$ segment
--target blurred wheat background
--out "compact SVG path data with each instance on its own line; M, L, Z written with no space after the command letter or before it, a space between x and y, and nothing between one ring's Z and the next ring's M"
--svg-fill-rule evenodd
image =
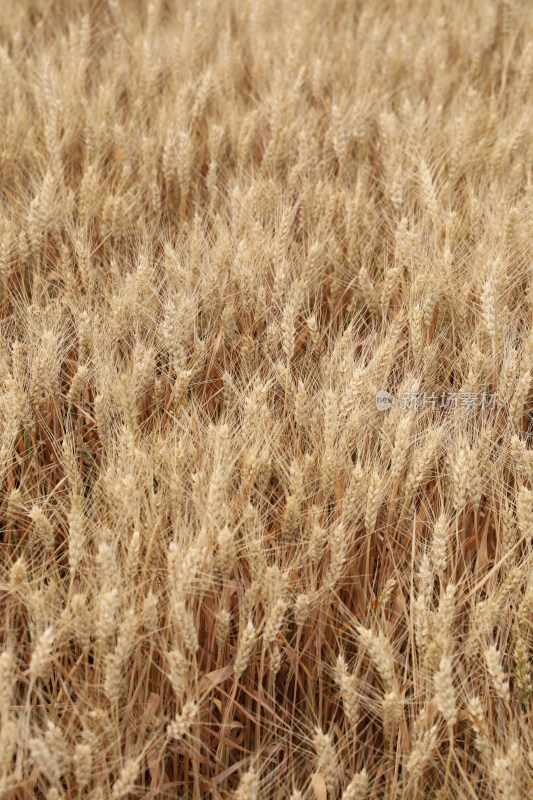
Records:
M0 796L10 799L205 798L320 800L491 798L517 800L533 795L532 659L533 637L533 396L533 8L528 0L154 0L0 0ZM440 398L481 396L484 392L497 402L442 404ZM388 411L376 409L375 394L383 389L398 399ZM415 405L398 401L408 395L439 399Z

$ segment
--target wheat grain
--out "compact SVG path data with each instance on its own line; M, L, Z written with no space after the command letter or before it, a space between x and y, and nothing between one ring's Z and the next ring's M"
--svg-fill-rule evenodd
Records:
M19 1L1 16L0 37L2 202L0 209L0 534L1 542L0 795L60 798L179 795L252 798L330 797L528 797L532 791L529 722L533 597L530 396L533 352L532 138L533 12L527 0L453 2L308 0L302 3L195 0L84 4Z

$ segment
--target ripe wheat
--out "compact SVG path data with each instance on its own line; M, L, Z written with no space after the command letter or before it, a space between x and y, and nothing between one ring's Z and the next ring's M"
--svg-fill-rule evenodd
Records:
M57 0L0 0L0 583L0 798L238 798L242 800L402 798L511 798L533 796L533 740L529 718L533 686L533 226L533 10L529 0L263 0ZM377 393L389 392L389 406L380 408Z

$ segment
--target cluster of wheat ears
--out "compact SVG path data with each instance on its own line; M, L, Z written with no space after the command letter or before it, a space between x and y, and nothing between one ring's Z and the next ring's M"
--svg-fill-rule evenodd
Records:
M533 424L533 6L526 0L264 0L0 0L0 797L76 800L134 798L360 800L367 798L525 798L533 793ZM378 391L388 391L397 401L382 411L374 402Z

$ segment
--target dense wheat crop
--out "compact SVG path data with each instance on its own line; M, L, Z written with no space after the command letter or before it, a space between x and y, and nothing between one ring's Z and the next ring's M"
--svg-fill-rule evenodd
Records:
M533 390L533 6L526 0L88 0L0 0L0 796L5 799L185 798L303 800L522 798L533 795Z

